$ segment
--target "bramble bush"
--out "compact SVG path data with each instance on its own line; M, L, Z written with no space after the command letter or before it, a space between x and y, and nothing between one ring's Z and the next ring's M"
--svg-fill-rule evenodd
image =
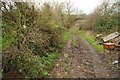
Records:
M66 25L67 23L72 24L71 19L72 20L73 19L75 18L70 18L71 20L69 20L69 18L71 15L69 13L69 16L66 14L64 9L63 4L55 4L55 6L51 5L49 4L51 3L44 3L39 9L34 3L26 2L14 2L10 1L12 2L2 2L2 41L3 47L2 45L3 55L3 77L9 77L7 76L13 77L7 74L11 71L16 71L19 75L19 73L23 74L24 77L45 77L49 74L48 72L51 68L53 65L55 60L59 58L59 54L58 54L61 48L60 46L63 41L62 40L62 35L68 27L70 25Z

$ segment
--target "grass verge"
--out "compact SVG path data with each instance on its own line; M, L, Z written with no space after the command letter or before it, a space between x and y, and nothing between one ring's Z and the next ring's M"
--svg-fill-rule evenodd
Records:
M104 50L103 46L98 44L98 43L99 42L94 39L96 38L87 32L82 30L79 31L78 29L78 34L80 35L88 41L92 46L94 48L99 52L103 52Z

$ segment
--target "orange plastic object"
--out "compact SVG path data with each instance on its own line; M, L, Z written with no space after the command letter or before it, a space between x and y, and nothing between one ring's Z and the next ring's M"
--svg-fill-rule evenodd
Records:
M104 43L104 48L107 49L115 49L115 43Z

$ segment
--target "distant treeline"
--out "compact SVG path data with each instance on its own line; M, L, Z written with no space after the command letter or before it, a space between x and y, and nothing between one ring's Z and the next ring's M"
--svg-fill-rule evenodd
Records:
M118 28L120 27L119 23L120 24L118 19L120 18L118 14L119 14L119 9L118 11L119 3L120 2L112 2L114 3L106 2L101 3L103 4L98 5L92 13L87 16L87 19L81 22L82 23L81 26L83 29L93 30L91 31L98 33L108 34L115 31L116 31L120 30Z

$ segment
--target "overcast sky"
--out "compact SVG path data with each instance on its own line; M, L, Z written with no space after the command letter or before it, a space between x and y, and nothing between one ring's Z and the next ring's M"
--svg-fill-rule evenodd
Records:
M71 0L72 3L74 7L78 8L79 10L83 10L83 12L85 12L87 14L94 10L95 6L96 7L100 0Z
M34 2L39 3L43 2L41 3L48 2L54 2L52 1L57 2L70 2L74 9L82 10L84 13L88 14L92 11L93 11L96 6L97 6L100 1L104 1L102 0L11 0L13 1L17 2L15 1L22 2L22 1L29 2ZM4 1L10 1L8 0L1 0Z
M120 1L118 0L12 0L15 1L23 1L34 2L38 3L39 1L39 3L43 2L41 3L46 2L54 2L52 1L57 2L69 2L70 1L74 9L75 9L75 8L79 10L83 10L84 13L88 14L94 10L98 4L99 4L104 1ZM4 1L6 0L1 0Z
M66 2L70 1L73 7L78 9L79 10L83 10L83 13L84 11L87 15L88 14L92 11L93 11L95 7L99 4L100 0L34 0L37 1L42 2L40 1L45 2L52 2L53 1L58 2L62 2L66 1Z

